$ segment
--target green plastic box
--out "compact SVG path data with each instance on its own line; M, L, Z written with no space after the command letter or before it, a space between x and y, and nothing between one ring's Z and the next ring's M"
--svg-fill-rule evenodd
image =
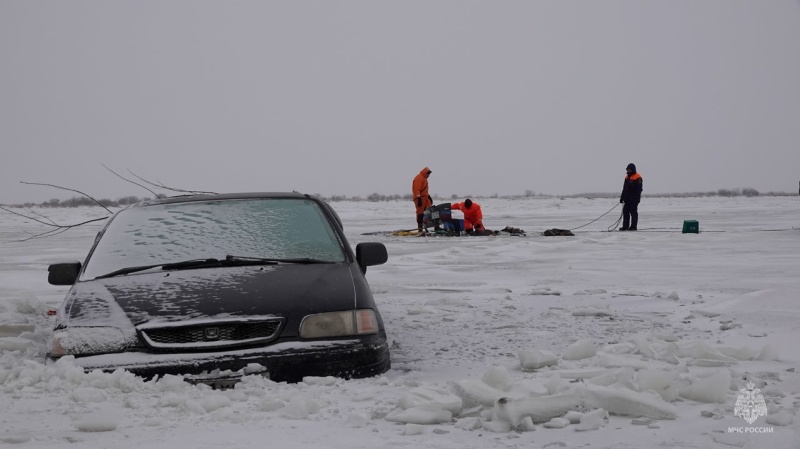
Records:
M683 226L682 233L692 233L699 234L699 222L696 220L686 220L683 222Z

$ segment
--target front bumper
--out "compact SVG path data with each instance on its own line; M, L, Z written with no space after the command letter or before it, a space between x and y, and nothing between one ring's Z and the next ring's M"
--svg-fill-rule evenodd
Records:
M372 343L359 340L300 342L288 342L275 344L265 347L216 352L174 353L129 352L79 357L74 360L75 365L82 367L86 372L97 370L108 372L123 369L145 378L168 375L185 375L188 381L213 384L235 382L240 377L250 372L264 375L277 382L300 382L304 376L333 376L347 379L369 377L385 373L390 367L390 353L385 339L375 339ZM266 372L252 369L252 363L266 367Z

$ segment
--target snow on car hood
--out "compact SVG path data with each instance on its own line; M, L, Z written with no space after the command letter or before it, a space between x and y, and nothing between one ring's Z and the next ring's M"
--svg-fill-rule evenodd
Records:
M348 264L281 265L214 268L137 274L75 283L68 296L67 308L61 312L61 318L68 326L111 326L119 328L149 323L202 320L208 318L263 316L281 316L290 319L299 319L308 314L353 308L355 303L354 283Z

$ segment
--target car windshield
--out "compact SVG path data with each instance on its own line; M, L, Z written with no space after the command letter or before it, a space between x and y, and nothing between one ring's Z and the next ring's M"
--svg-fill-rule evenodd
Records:
M312 260L337 263L345 260L342 243L318 204L312 199L262 199L218 200L133 207L117 214L108 226L86 264L82 279L91 279L131 267L173 263L196 259L224 259L229 255L253 258Z

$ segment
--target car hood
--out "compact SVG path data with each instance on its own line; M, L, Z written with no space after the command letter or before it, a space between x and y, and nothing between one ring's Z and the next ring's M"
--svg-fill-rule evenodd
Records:
M327 311L353 309L356 302L353 276L349 264L303 264L214 268L137 274L75 283L68 295L64 310L60 311L60 320L67 326L111 326L121 328L149 323L153 324L197 320L251 317L278 316L293 320L309 314Z

